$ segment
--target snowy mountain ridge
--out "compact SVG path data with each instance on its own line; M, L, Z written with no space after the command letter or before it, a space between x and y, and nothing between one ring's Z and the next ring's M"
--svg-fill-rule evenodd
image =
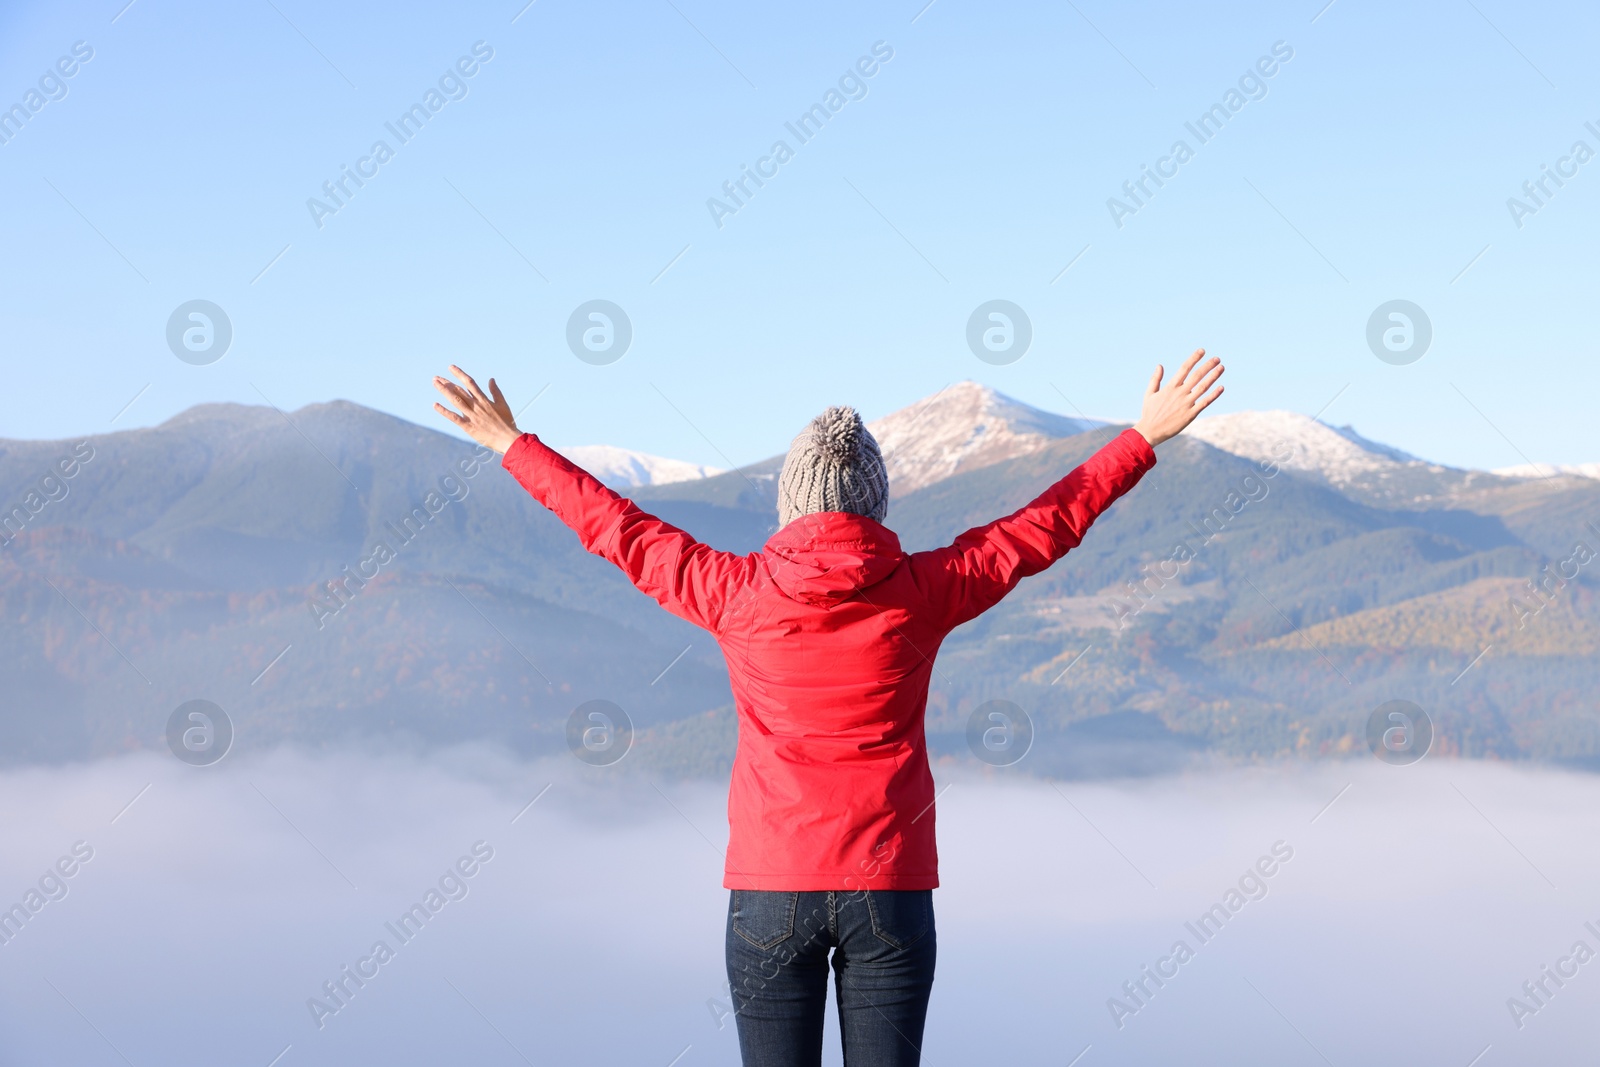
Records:
M1184 434L1223 450L1256 461L1272 460L1290 471L1317 476L1336 485L1348 484L1362 474L1376 473L1414 464L1432 470L1445 469L1398 450L1366 439L1349 427L1335 428L1297 412L1279 410L1241 412L1201 417Z
M1348 426L1336 427L1295 411L1272 410L1235 412L1201 417L1184 436L1253 461L1271 461L1294 473L1375 498L1416 502L1432 499L1447 485L1462 488L1502 478L1524 479L1560 475L1600 479L1600 463L1504 467L1491 471L1463 470L1431 462L1364 437ZM1106 420L1064 416L1037 408L971 380L954 383L932 395L868 423L885 458L894 495L905 495L954 475L1035 452L1058 440L1110 425ZM610 485L620 488L688 481L723 473L721 469L605 445L566 447L560 451Z
M955 383L927 398L868 424L879 444L889 470L891 488L896 495L912 492L957 473L1034 452L1055 440L1078 435L1108 424L1100 420L1066 417L1038 409L971 380Z
M1600 463L1583 463L1566 465L1536 464L1523 464L1501 468L1496 468L1491 472L1505 477L1524 478L1563 476L1572 476L1600 480Z
M619 489L647 485L658 485L699 479L723 473L723 469L607 445L561 447L556 450L610 487Z

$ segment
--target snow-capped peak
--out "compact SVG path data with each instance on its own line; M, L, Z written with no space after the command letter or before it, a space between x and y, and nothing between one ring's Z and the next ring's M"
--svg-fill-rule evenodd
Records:
M1506 477L1523 478L1563 476L1572 476L1600 480L1600 463L1583 463L1567 465L1537 464L1526 464L1494 469L1492 473Z
M1412 466L1429 468L1433 466L1409 454L1362 437L1349 427L1335 428L1300 413L1279 410L1238 412L1200 418L1184 434L1217 448L1256 461L1271 461L1293 472L1314 475L1335 485L1346 485L1362 476Z
M973 381L961 381L909 406L869 423L887 463L892 493L905 494L958 473L1033 452L1058 439L1073 436L1107 424L1103 421L1064 417L1030 406Z
M602 482L614 488L654 485L693 480L723 473L722 469L606 445L561 447L557 451L592 474Z

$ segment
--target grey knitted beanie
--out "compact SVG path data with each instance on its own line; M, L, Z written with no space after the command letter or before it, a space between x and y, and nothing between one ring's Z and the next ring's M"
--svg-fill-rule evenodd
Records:
M792 442L777 483L780 528L804 515L820 512L848 512L881 522L886 517L889 493L887 472L877 442L853 407L831 406L811 421Z

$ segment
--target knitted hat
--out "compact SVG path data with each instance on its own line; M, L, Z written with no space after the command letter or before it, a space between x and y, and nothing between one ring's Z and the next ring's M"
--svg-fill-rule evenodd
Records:
M852 407L831 406L814 419L793 440L777 483L780 528L804 515L820 512L848 512L881 522L886 516L889 495L887 472L876 440Z

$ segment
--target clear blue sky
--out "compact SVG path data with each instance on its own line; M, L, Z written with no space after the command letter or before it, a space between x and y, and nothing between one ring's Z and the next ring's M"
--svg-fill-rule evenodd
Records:
M1594 6L1477 0L1398 7L1360 1L1195 5L898 3L735 5L696 0L334 6L291 0L104 2L0 7L0 107L20 102L79 40L94 50L0 149L4 247L0 281L7 373L0 436L34 438L98 432L146 386L115 428L155 424L198 402L270 400L285 408L344 397L432 426L430 376L452 360L500 379L516 405L550 385L522 422L558 444L609 443L719 465L770 456L822 405L848 401L875 417L967 376L1054 411L1132 419L1148 368L1204 344L1231 368L1222 410L1286 408L1324 417L1435 460L1473 466L1598 460L1595 237L1600 216L1600 159L1586 163L1517 228L1506 201L1581 140L1600 151ZM1034 324L1032 348L1010 366L979 362L964 341L968 314L994 297L1023 306ZM1370 312L1396 297L1417 302L1433 320L1432 348L1411 366L1380 363L1364 340ZM630 351L610 366L580 362L564 341L568 314L595 297L622 305L635 329ZM191 298L220 304L235 330L227 356L205 367L179 361L165 342L167 317ZM385 129L481 40L494 52L407 144ZM1185 130L1281 40L1294 52L1207 144ZM882 40L893 53L807 144L785 129ZM719 230L706 202L783 139L794 154ZM1182 138L1195 154L1119 228L1106 203ZM394 155L318 228L306 202L381 139Z

